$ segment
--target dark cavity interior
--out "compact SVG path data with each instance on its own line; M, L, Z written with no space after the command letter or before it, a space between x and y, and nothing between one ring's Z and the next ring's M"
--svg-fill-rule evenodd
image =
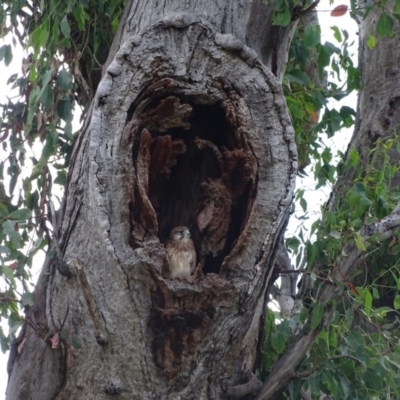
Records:
M134 115L137 120L138 140L134 147L134 159L143 159L147 164L148 180L142 184L147 188L147 196L155 212L158 225L157 235L162 243L166 243L170 230L176 226L185 225L190 229L197 253L198 261L202 263L204 273L219 273L223 260L230 252L248 217L255 188L256 162L253 154L240 130L241 122L234 106L230 103L205 105L171 96L153 102L142 111L140 116ZM140 217L142 222L147 220L138 214L132 224L134 231ZM133 232L132 246L139 246L137 235ZM137 180L141 179L139 167Z

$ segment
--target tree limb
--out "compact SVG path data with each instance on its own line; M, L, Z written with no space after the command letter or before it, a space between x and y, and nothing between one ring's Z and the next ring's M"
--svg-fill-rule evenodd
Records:
M322 327L321 325L314 329L308 330L308 327L303 328L302 334L300 334L282 358L278 361L266 380L255 400L266 400L273 399L275 395L281 391L295 376L295 369L310 349ZM363 252L357 248L355 244L351 243L343 248L341 262L334 267L324 288L318 298L319 304L326 305L332 300L338 297L337 286L328 282L346 282L350 273L357 265L357 261ZM384 240L393 235L400 226L400 202L389 216L384 218L379 222L366 225L359 232L367 248L371 245L365 241L375 234L379 234L379 239ZM332 311L332 307L327 307L324 314L323 321L328 322Z

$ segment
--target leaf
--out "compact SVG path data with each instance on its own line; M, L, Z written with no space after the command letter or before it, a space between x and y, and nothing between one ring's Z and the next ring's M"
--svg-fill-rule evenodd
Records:
M356 295L359 295L359 293L356 288L354 284L352 282L348 282L347 285L350 290Z
M65 170L62 170L57 172L57 176L55 180L54 181L55 184L60 184L58 185L64 186L66 184L67 178L67 174Z
M0 254L5 254L6 256L9 255L11 250L8 247L0 245Z
M49 33L48 28L46 23L44 23L36 28L32 33L31 36L31 43L34 50L36 56L39 52L40 48L44 48L46 46L48 38L49 38Z
M0 47L0 61L4 60L5 65L8 66L11 62L13 57L11 45L7 44Z
M82 346L82 342L80 338L75 336L73 338L72 336L71 342L72 346L76 349L79 350Z
M54 93L52 88L50 87L52 86L47 86L42 93L42 94L40 97L40 102L42 103L44 107L44 111L47 112L50 110L51 110L53 104L54 98Z
M331 230L333 231L330 231L329 235L336 239L339 239L341 237L341 233L335 230Z
M14 273L12 269L7 266L3 266L2 268L2 272L6 278L11 279L9 280L14 280Z
M71 90L73 87L72 76L70 72L64 69L59 72L57 77L56 84L57 87L67 91L67 90Z
M366 251L366 249L365 245L363 241L363 239L359 233L357 233L359 232L355 233L355 240L357 248L362 251Z
M314 110L312 110L310 114L311 116L311 121L315 124L317 124L319 120L319 112Z
M303 196L300 200L300 205L302 208L303 212L306 212L307 210L307 202L304 198Z
M47 161L50 157L51 155L55 154L58 148L58 135L56 131L51 131L47 133L46 138L46 142L42 150L42 155L43 159Z
M33 306L34 302L34 294L32 293L26 292L28 293L24 293L21 297L21 301L24 306Z
M31 218L32 216L32 211L26 208L23 208L15 211L14 211L8 215L8 218L17 220L21 221L25 221Z
M19 232L15 230L15 222L14 222L10 220L6 220L2 225L4 232L11 240L15 239L19 240L20 238Z
M368 48L372 50L373 49L375 48L376 44L376 40L375 36L369 35L368 34L368 38L366 43L367 43Z
M348 6L346 5L338 5L332 10L330 15L333 17L339 17L345 15L348 9Z
M57 111L60 118L67 122L72 120L72 104L71 100L67 99L62 99L58 101L57 106Z
M283 335L278 332L273 332L271 336L271 344L275 351L279 354L280 354L284 351L285 347L285 341Z
M323 305L318 303L318 304L315 305L312 312L311 321L311 329L315 329L318 327L322 320L324 313L324 307Z
M77 21L79 30L84 31L85 29L85 21L89 19L89 15L85 12L82 5L80 4L79 4L75 7L74 14L75 20Z
M303 38L303 42L306 47L311 48L315 47L317 44L321 42L321 29L319 25L315 25L317 26L307 26L304 30Z
M338 343L337 335L336 332L332 332L329 337L329 345L334 348L336 348Z
M334 26L330 28L332 29L334 33L333 35L336 40L340 43L341 43L343 39L342 40L342 36L338 27Z
M273 23L274 23L274 25L284 26L288 26L291 21L291 14L288 6L285 3L283 10L280 11L276 13Z
M390 36L393 32L393 24L394 26L393 18L389 15L385 13L382 13L377 23L376 28L377 32L380 37Z
M367 315L370 315L372 306L372 297L371 293L367 288L364 293L364 310Z
M394 308L395 310L399 310L400 308L400 296L399 294L395 296L394 303Z
M299 69L295 69L288 71L290 72L286 74L286 78L291 82L293 82L298 83L302 85L308 86L312 83L307 75L307 74Z
M9 213L7 208L5 204L0 203L0 216L4 217L8 216Z
M70 37L70 27L68 22L67 15L66 17L65 15L60 24L60 27L61 31L65 37L65 38L69 39Z
M13 270L14 271L18 266L18 261L15 261L9 265L9 268Z
M301 243L300 242L296 237L290 237L286 239L286 246L290 249L296 252L297 252Z

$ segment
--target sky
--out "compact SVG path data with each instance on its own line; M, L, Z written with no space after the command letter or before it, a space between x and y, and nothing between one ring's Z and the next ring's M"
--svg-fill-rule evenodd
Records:
M348 13L344 16L339 18L333 18L328 11L334 7L330 5L328 0L322 0L318 8L318 14L322 31L322 42L329 41L340 47L340 45L333 37L333 32L330 28L335 25L340 29L346 29L351 37L354 37L356 43L352 48L355 58L357 54L357 38L356 34L357 28L355 21L351 19ZM310 227L312 223L319 215L320 206L324 203L329 195L330 191L329 187L314 191L315 183L312 177L311 167L306 171L309 172L309 177L298 179L297 184L297 188L304 188L305 192L304 196L308 204L310 218L304 225L306 229ZM21 65L22 54L16 50L13 50L14 56L9 68L5 68L3 63L0 63L0 102L4 102L9 94L9 88L6 84L8 77L13 73L20 71ZM329 139L325 138L323 142L333 150L345 150L352 134L351 130L347 129L338 133L333 141ZM0 352L0 400L4 400L8 376L6 370L8 355ZM288 229L288 235L295 233L300 221L296 217L303 215L302 210L297 208L295 212L295 216L291 219ZM336 105L337 108L344 104L354 108L356 107L356 95L347 97L340 105ZM38 276L44 257L43 252L35 261L36 269L33 273L34 278ZM0 41L0 46L8 42ZM347 4L348 0L344 0L342 4Z

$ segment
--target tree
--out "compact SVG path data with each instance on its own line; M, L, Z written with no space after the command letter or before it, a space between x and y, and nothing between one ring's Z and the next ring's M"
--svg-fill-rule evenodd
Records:
M318 239L305 242L307 267L301 285L306 307L279 325L265 312L276 273L293 274L282 242L290 211L297 168L296 141L302 151L299 156L302 169L312 157L320 157L319 179L334 180L329 157L317 151L315 134L304 141L306 130L332 129L332 121L339 118L338 128L352 121L351 110L327 111L318 127L313 117L327 97L298 67L306 61L293 58L298 64L287 69L288 50L299 18L309 15L317 4L276 2L210 3L165 3L128 2L123 10L121 2L77 2L65 10L63 5L51 2L2 4L11 21L9 27L26 44L23 33L28 35L33 52L25 62L26 76L12 78L27 101L3 105L4 140L10 132L9 193L13 192L20 173L19 161L24 158L23 142L45 141L40 160L35 160L31 178L24 180L25 196L16 203L4 192L2 233L8 259L18 261L2 269L11 285L3 300L12 321L21 321L15 308L14 279L27 280L25 253L20 250L35 222L39 236L35 250L45 246L45 237L52 237L48 255L33 296L26 293L21 301L26 307L21 332L11 348L7 399L106 398L113 394L123 398L244 398L253 394L259 399L269 399L286 389L292 398L327 393L345 398L347 390L397 393L396 341L396 273L389 275L373 269L361 279L354 274L362 263L376 263L376 253L390 254L390 271L396 271L396 232L399 225L396 187L396 94L384 90L392 61L396 10L389 15L384 6L352 11L360 17L362 81L355 133L324 215L324 223L314 224ZM190 280L170 280L164 246L170 230L179 224L191 227L199 264ZM361 335L356 357L350 343L336 335L348 305L358 310L363 300L365 315L351 325L353 342ZM323 80L323 69L337 49L327 44L317 48L315 65L307 59L318 86ZM67 178L64 197L58 213L49 199L53 181L50 163L59 155L56 184ZM357 86L356 68L350 64L345 45L339 59L348 76L346 90L332 93L339 97ZM374 111L366 104L372 93L379 92L379 126L370 133L363 123ZM330 343L330 370L322 377L316 372L324 362L309 354ZM82 107L86 120L78 135L72 136L73 105ZM298 43L312 43L319 38L317 27L307 26L298 32ZM385 341L358 331L382 329L382 314L390 312ZM372 304L372 289L383 282L389 288L381 304ZM385 360L360 355L371 342L378 352L386 344ZM286 96L297 132L296 136L287 110L282 83L285 68L290 85L285 83ZM379 70L381 81L373 89L370 84L382 59L389 64ZM306 111L300 118L292 112L298 100ZM351 377L363 376L364 384L352 386ZM3 46L1 55L8 62L10 47ZM379 377L379 385L371 388L368 378ZM112 44L110 32L121 19ZM308 276L317 278L314 287L307 285ZM379 43L371 32L376 20ZM396 374L384 378L385 367ZM349 361L336 366L334 359ZM296 83L304 89L295 94Z

